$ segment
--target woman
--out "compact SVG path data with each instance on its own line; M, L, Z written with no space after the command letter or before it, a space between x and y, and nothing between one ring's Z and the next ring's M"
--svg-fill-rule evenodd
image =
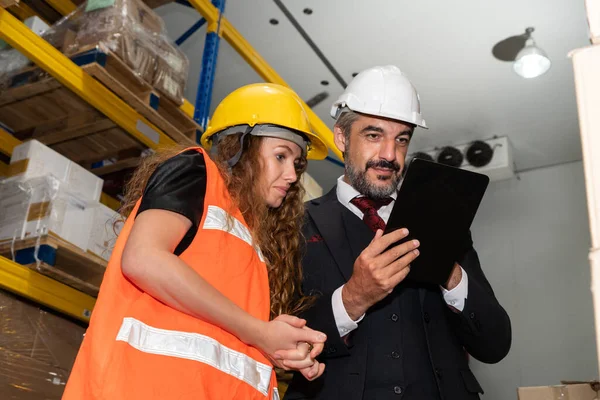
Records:
M159 153L140 165L129 184L123 210L129 217L118 239L106 272L90 324L63 397L67 400L108 399L265 399L278 398L272 364L287 369L298 369L310 380L322 374L324 366L313 360L323 348L325 335L305 327L304 321L289 315L302 309L306 301L295 296L300 284L299 232L303 214L302 189L297 177L305 170L307 158L324 158L327 153L324 143L311 132L306 113L297 95L289 89L274 84L254 84L239 89L222 100L201 140L206 148L213 147L214 163L201 148Z

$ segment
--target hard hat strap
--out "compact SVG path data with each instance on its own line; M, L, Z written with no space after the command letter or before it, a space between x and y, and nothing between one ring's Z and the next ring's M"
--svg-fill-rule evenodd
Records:
M227 161L227 163L230 169L234 167L239 161L241 157L244 150L244 141L246 137L253 129L253 127L249 126L247 126L245 130L240 137L240 147L237 153L231 158Z

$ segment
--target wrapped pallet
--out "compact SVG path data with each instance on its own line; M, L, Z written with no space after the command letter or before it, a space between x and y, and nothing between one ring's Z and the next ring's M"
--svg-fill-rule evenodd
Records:
M101 7L111 2L105 2L100 5L96 2L88 2L80 7L73 18L80 20L74 43L66 52L73 53L97 46L106 51L112 51L145 81L151 84L156 66L155 60L157 51L155 44L156 38L161 36L165 28L161 18L139 0L115 0L112 5Z
M156 58L156 69L153 77L152 86L169 99L179 105L183 104L185 86L187 81L189 65L186 55L176 47L167 41L162 40L157 42L157 50L159 57Z
M0 399L43 400L60 400L86 329L79 324L0 289Z
M189 62L185 54L175 47L167 36L164 22L156 13L140 0L113 0L110 5L97 6L98 2L89 1L80 7L71 18L79 20L77 33L71 46L67 49L67 53L76 53L96 46L105 51L111 51L124 61L142 79L152 85L160 92L171 100L178 104L183 104L183 96L189 68Z
M15 147L12 152L10 164L6 173L6 179L12 181L23 180L50 175L57 179L64 184L66 189L85 199L92 201L99 201L102 192L103 180L82 167L66 158L49 147L36 140L29 140Z
M37 238L47 235L58 237L84 251L87 249L93 222L93 216L88 209L90 205L88 201L76 195L67 189L65 183L50 175L19 181L3 181L0 185L0 241L11 241L32 238Z
M141 0L114 0L110 1L89 1L84 3L73 12L56 23L41 36L59 50L69 56L96 48L104 52L111 52L124 62L140 79L153 86L167 98L179 105L183 104L183 96L188 74L189 62L186 56L168 38L163 20ZM33 66L28 61L11 49L0 52L0 84L4 83L4 87L14 85L13 78ZM34 74L25 74L26 82L33 81L39 77Z

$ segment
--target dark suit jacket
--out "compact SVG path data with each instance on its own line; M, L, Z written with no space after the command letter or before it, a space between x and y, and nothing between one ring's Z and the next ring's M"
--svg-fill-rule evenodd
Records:
M506 356L511 344L511 327L508 315L498 302L480 266L475 250L471 247L460 264L468 275L468 297L462 313L453 312L446 304L439 287L403 282L385 299L370 309L356 330L344 339L340 338L333 314L331 299L333 292L351 277L355 259L373 238L373 232L362 230L363 222L338 202L335 188L326 195L308 203L303 233L307 241L303 262L304 274L303 288L306 294L318 294L317 302L303 316L311 328L324 332L328 338L320 360L326 364L324 376L313 382L308 382L300 374L296 374L286 394L285 399L332 399L397 398L422 400L426 397L447 400L477 399L483 391L469 368L465 350L472 356L485 363L497 363ZM392 377L397 374L398 385L392 384L378 392L367 392L370 383L367 377L380 377L374 373ZM409 360L393 360L401 356L377 359L377 364L372 364L377 346L397 346ZM398 322L395 326L405 325L403 335L394 334L389 324L391 319ZM419 385L425 385L436 393L431 396L419 395ZM418 352L411 352L413 343L423 343ZM420 371L417 377L407 378L413 368ZM419 320L406 320L411 315L417 315Z

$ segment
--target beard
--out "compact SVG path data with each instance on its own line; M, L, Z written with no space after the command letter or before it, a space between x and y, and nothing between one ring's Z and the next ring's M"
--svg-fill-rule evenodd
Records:
M392 162L385 160L369 160L363 170L358 169L355 164L346 159L346 165L345 174L350 184L359 192L365 196L376 200L386 198L390 196L397 191L402 178L400 172L402 168L397 162ZM395 172L390 176L379 175L375 178L380 182L388 181L386 185L378 185L369 181L367 174L368 168L386 168Z

